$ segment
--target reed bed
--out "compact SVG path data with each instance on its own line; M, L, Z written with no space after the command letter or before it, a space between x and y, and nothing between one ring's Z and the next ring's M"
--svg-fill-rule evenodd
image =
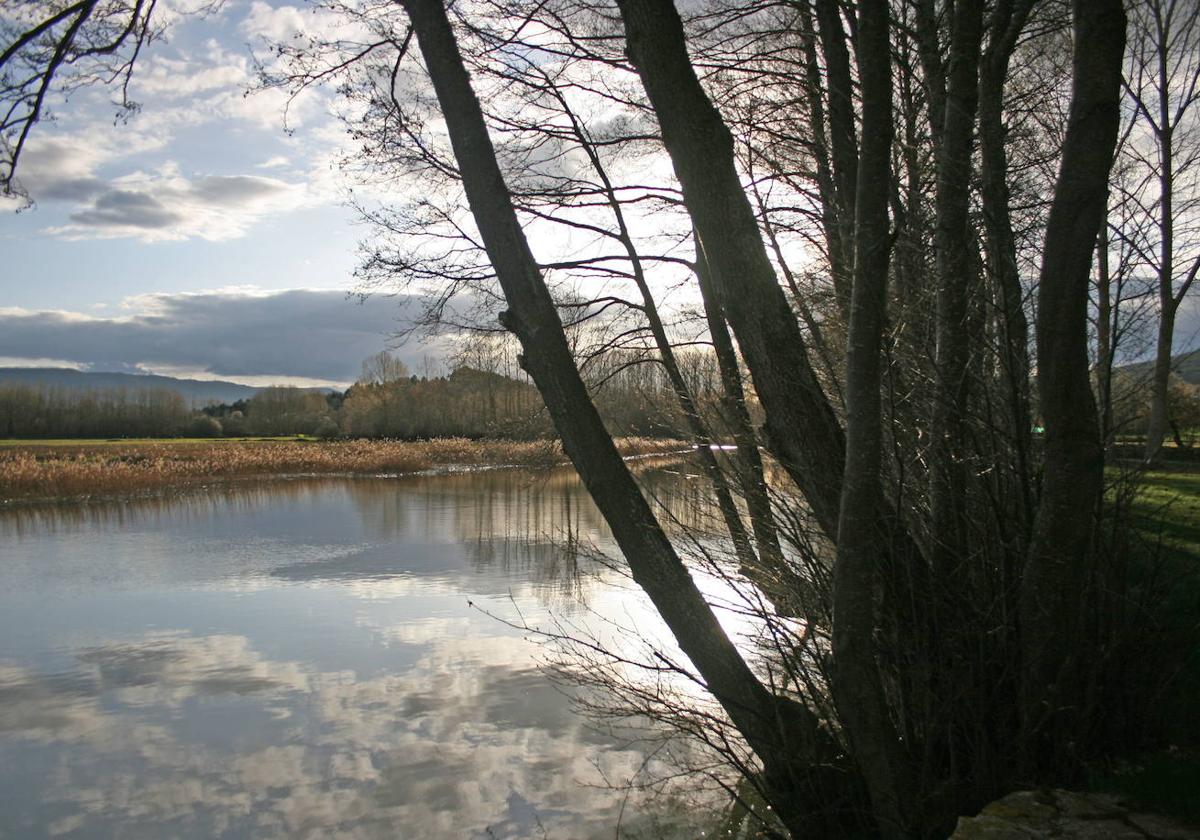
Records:
M320 474L386 475L458 468L512 466L546 468L566 462L559 443L547 441L483 441L449 438L425 441L269 441L197 443L157 442L151 443L12 447L0 448L0 501L84 498L94 496L111 496L227 478ZM679 451L689 445L682 442L630 437L617 440L619 450L627 457Z

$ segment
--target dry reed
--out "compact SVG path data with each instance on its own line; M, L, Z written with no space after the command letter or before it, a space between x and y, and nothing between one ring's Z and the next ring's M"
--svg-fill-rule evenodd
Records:
M513 466L544 468L566 461L558 442L478 441L456 438L425 441L275 441L188 443L163 442L108 445L16 446L0 449L0 501L111 496L208 480L254 476L325 474L387 475L455 468ZM621 454L635 456L677 451L688 446L679 442L640 438L624 438L617 441Z

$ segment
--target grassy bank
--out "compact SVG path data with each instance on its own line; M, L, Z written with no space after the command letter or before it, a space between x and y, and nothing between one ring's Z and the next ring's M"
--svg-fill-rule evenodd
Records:
M1138 476L1138 488L1132 504L1135 525L1150 538L1161 539L1163 549L1183 560L1187 558L1200 563L1200 465L1186 464L1175 469L1146 472Z
M1135 538L1129 544L1132 589L1128 594L1136 608L1138 629L1159 638L1151 666L1154 670L1146 689L1156 691L1153 716L1157 721L1144 754L1109 767L1095 768L1088 783L1093 791L1118 794L1145 811L1162 813L1200 826L1200 730L1196 726L1195 708L1200 689L1200 462L1172 457L1160 469L1137 473L1128 511ZM1119 478L1115 469L1109 478Z
M416 442L393 441L235 440L93 441L30 442L0 448L0 501L79 498L116 495L219 479L258 476L309 474L399 474L454 467L515 465L545 468L566 461L557 442L477 441L451 438ZM644 438L619 438L618 447L626 457L675 451L688 446L678 442Z

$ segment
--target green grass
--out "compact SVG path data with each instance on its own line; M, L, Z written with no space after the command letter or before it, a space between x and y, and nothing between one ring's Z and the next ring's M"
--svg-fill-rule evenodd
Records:
M1130 504L1131 524L1144 541L1131 547L1131 571L1137 584L1154 578L1161 599L1154 602L1153 615L1146 617L1165 631L1164 643L1175 651L1164 651L1164 661L1178 669L1165 694L1157 701L1157 713L1162 717L1160 740L1168 745L1132 761L1098 771L1089 778L1090 790L1117 794L1141 809L1170 816L1185 822L1200 824L1200 686L1200 635L1197 631L1200 608L1200 471L1195 463L1175 462L1175 468L1144 472L1135 477L1136 485Z
M1143 473L1139 478L1137 491L1132 506L1135 527L1148 537L1153 539L1161 536L1163 548L1174 555L1200 562L1200 471L1154 471Z

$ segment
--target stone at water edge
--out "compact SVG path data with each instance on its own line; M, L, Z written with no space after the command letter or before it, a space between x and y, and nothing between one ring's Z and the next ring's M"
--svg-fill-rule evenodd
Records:
M978 816L960 818L951 840L1036 840L1040 838L1060 838L1064 840L1200 840L1200 831L1161 816L1134 812L1118 797L1102 794L1087 794L1058 790L1045 791L1022 791L1011 794L986 806Z

